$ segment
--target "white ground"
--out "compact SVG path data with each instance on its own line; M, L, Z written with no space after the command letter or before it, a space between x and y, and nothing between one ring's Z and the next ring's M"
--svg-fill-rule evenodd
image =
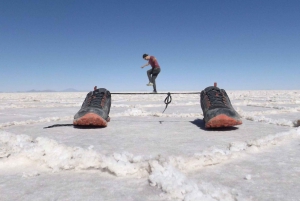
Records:
M80 129L70 126L42 129L53 124L70 124L75 114L79 109L87 93L0 93L0 201L21 200L110 200L116 201L179 200L191 201L206 200L254 200L265 201L300 200L299 182L300 168L300 125L300 91L227 91L235 109L243 118L243 124L232 129L205 130L199 95L172 95L173 100L163 115L165 95L112 95L111 121L106 129Z

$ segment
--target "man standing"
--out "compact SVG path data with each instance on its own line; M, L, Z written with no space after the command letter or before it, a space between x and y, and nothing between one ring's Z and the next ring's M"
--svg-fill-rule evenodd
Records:
M154 56L150 56L147 54L143 54L143 59L147 60L149 62L147 63L140 68L143 68L148 65L150 64L152 68L153 69L148 70L147 73L149 81L150 82L146 85L149 86L153 86L153 93L157 93L155 80L160 72L161 70L156 58Z

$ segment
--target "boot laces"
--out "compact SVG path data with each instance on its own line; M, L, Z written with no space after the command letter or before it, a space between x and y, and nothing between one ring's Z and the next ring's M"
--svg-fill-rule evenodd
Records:
M218 107L228 107L226 103L225 95L219 90L221 89L213 89L207 92L206 93L210 102L210 109Z
M104 96L104 92L99 92L93 91L91 95L89 97L87 101L87 106L94 107L101 107L102 109L101 102Z

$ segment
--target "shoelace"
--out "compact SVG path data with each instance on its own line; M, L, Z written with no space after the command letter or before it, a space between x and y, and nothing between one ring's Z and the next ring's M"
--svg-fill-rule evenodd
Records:
M88 99L87 101L87 105L85 106L97 107L101 107L101 102L104 96L104 93L102 92L97 92L93 91L91 95Z
M207 92L206 93L211 104L210 108L218 107L222 106L220 107L227 107L225 100L224 94L218 89L213 89Z

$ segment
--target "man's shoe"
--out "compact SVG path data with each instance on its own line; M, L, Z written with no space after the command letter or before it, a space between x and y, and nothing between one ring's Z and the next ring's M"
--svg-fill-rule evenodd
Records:
M152 93L157 93L157 91L153 91Z
M146 85L149 86L153 86L153 83L150 82Z
M207 128L229 127L242 124L242 121L240 115L234 110L232 106L229 98L225 90L214 86L213 86L205 88L202 92L201 90L201 106L203 113L206 128Z
M95 89L95 90L88 93L84 101L80 110L76 113L74 117L73 124L79 126L90 126L105 127L107 126L107 122L111 121L110 120L109 114L111 105L111 95L109 91L104 88L98 88L100 89Z

